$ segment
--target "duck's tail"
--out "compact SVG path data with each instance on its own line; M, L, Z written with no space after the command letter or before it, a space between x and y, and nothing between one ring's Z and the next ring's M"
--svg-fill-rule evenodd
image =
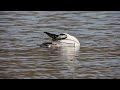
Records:
M51 40L56 40L56 39L59 35L54 34L47 32L43 32L46 34L51 38L53 39Z

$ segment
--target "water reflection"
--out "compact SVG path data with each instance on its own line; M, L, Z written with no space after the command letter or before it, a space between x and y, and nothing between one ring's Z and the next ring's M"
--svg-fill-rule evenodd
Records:
M48 65L52 68L55 68L52 70L60 72L58 77L67 78L76 78L77 74L76 76L76 69L79 65L78 56L79 58L80 52L80 48L79 46L77 47L64 46L55 48L57 47L53 48L55 47L49 48L43 48L41 47L38 49L41 57L42 58L45 60L42 62L46 62L43 64L46 64L45 67L47 64L48 63L50 64ZM66 76L63 76L64 75Z
M61 46L63 47L58 47L46 48L40 47L41 52L45 52L43 53L49 56L49 55L52 56L56 56L54 55L58 56L61 60L69 61L73 61L76 60L77 56L78 57L80 49L80 46L75 47L69 46Z
M78 47L61 47L61 51L60 54L61 60L63 60L64 64L68 67L68 71L69 69L72 75L72 78L76 78L76 67L80 66L79 65L78 60L77 59L80 54L80 46L76 46Z
M80 48L79 46L75 47L71 47L73 46L69 47L66 46L64 47L65 46L61 47L60 51L62 52L60 52L61 58L61 59L65 60L65 59L70 61L75 60L76 60L76 58L78 55Z

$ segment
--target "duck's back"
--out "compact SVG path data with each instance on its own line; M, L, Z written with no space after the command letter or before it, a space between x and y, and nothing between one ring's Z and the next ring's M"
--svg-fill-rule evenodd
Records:
M73 36L69 36L67 39L59 41L63 44L66 44L74 46L80 46L80 43L77 38Z

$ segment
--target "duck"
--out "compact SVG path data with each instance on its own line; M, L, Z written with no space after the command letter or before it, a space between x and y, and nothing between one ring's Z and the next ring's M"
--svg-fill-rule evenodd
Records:
M80 43L78 39L75 37L67 33L63 33L59 34L59 35L48 32L44 32L45 34L49 36L51 40L43 43L39 45L41 46L39 47L49 47L47 48L52 47L63 47L68 46L66 47L70 46L75 47L80 47Z

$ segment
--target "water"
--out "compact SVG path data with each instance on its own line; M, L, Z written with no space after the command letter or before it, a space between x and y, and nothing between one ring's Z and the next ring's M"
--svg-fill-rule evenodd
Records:
M0 11L0 79L105 79L120 79L120 11L48 11ZM50 39L42 32L46 32L45 31L58 34L61 33L68 33L78 38L81 44L80 49L71 47L64 47L60 49L55 48L53 49L40 48L38 45Z

